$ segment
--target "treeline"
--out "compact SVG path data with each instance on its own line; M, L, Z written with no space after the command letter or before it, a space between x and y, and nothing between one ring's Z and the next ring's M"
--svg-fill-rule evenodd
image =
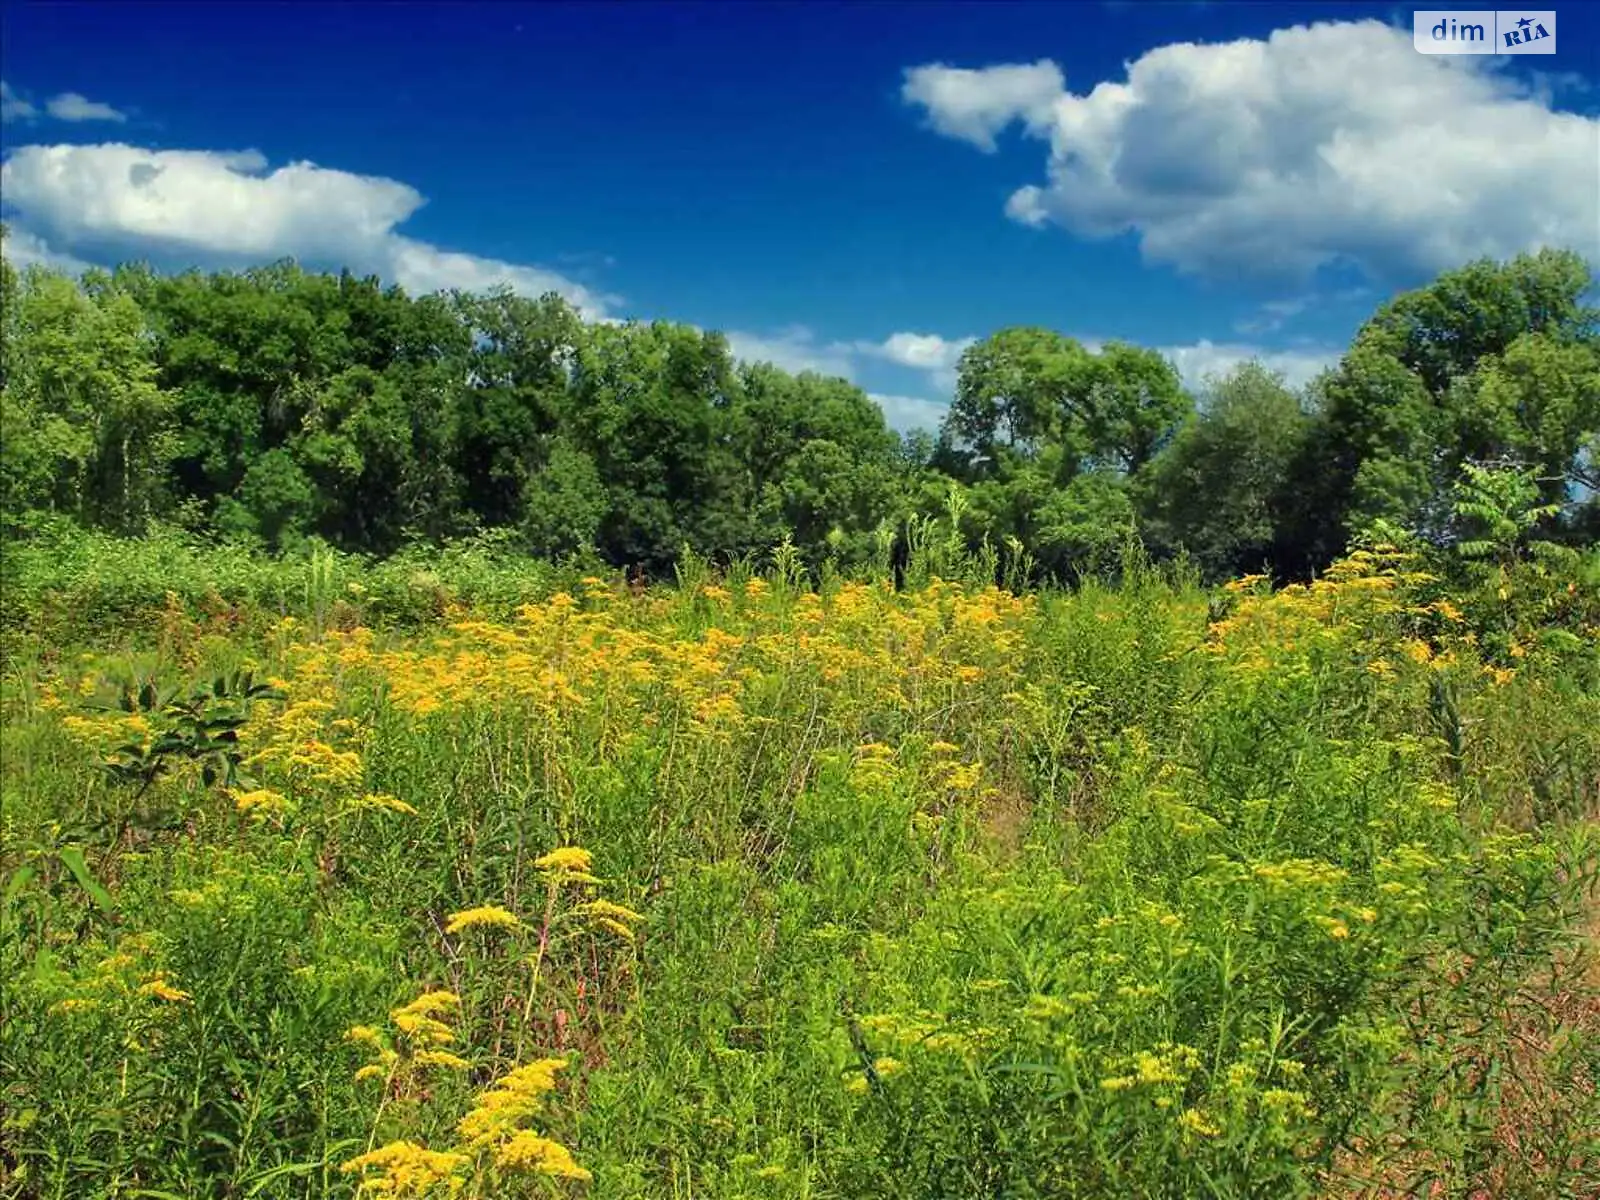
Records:
M843 380L734 362L724 337L669 323L587 324L559 297L409 295L370 278L307 272L288 262L239 273L161 275L139 264L74 279L36 267L0 266L4 345L0 347L0 512L13 536L38 512L64 513L85 527L135 535L155 521L282 549L315 537L343 550L387 556L404 546L498 529L537 557L587 556L659 573L688 549L714 560L767 551L787 536L808 561L867 562L921 519L943 516L971 548L988 543L1052 576L1092 567L1136 534L1156 553L1186 552L1213 576L1263 569L1299 576L1332 560L1356 530L1380 519L1442 544L1484 532L1457 490L1472 464L1504 463L1520 483L1508 491L1544 540L1592 541L1600 522L1600 345L1588 266L1573 253L1546 251L1502 264L1477 262L1385 304L1360 330L1342 361L1300 395L1254 363L1189 394L1170 363L1153 351L1114 342L1094 352L1047 329L1009 328L971 347L961 361L956 399L939 434L896 435L863 391Z

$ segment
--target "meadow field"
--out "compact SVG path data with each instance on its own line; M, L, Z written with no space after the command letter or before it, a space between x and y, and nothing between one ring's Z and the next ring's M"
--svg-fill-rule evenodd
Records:
M1114 575L1067 590L995 587L995 560L922 554L898 592L884 573L804 572L791 555L716 572L689 556L671 586L461 558L370 567L333 555L290 569L201 549L81 538L71 547L20 547L9 566L4 687L3 1194L9 1197L591 1196L618 1197L1592 1197L1600 1193L1600 979L1592 965L1600 763L1600 571L1511 562L1470 588L1412 550L1367 540L1313 582L1279 588L1249 576L1214 589L1129 551Z

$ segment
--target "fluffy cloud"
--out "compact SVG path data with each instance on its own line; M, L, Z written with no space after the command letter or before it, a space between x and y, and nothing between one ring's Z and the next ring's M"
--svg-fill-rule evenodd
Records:
M1030 65L1006 65L974 70L935 64L907 70L902 93L906 101L925 108L933 128L942 134L964 140L991 154L996 150L995 136L1019 117L1035 131L1046 130L1054 104L1064 93L1065 80L1058 66L1047 59Z
M824 375L854 379L856 368L851 345L843 343L819 343L812 332L803 326L793 326L772 336L740 331L727 331L726 335L733 357L750 363L765 362L791 373L810 371Z
M77 276L91 265L72 256L55 252L37 237L26 230L7 226L3 243L3 255L18 271L32 265L38 265Z
M46 112L55 119L69 122L102 121L121 123L126 121L126 115L107 104L92 101L79 93L67 92L52 98L46 104Z
M126 122L127 115L109 105L91 100L79 93L65 92L51 98L44 103L44 114L57 120L69 122L99 121ZM0 121L30 121L41 114L38 107L15 92L8 83L0 80Z
M1424 276L1481 255L1501 257L1541 245L1569 246L1593 255L1600 247L1600 120L1551 108L1550 92L1536 93L1513 80L1493 57L1419 55L1407 33L1370 21L1293 27L1260 40L1159 46L1128 65L1125 82L1102 82L1085 95L1072 94L1052 62L968 70L936 64L907 70L902 97L925 111L933 128L987 150L1012 121L1049 146L1045 184L1020 187L1006 205L1012 219L1034 226L1057 224L1087 238L1138 232L1145 260L1215 277L1303 280L1321 266L1349 261L1375 277Z
M443 250L395 232L426 201L406 183L381 177L363 176L299 161L271 171L260 153L144 149L124 144L21 146L0 168L0 188L20 224L54 246L114 246L214 263L255 262L281 256L375 272L415 292L460 288L477 292L502 283L527 294L557 290L590 317L602 317L610 300L552 271Z
M951 340L936 334L921 334L910 332L896 332L881 343L857 343L857 352L926 373L930 383L940 391L953 392L956 382L956 369L962 353L977 340L970 337Z
M1271 370L1281 373L1290 388L1300 388L1338 361L1342 351L1332 348L1313 348L1270 350L1247 344L1216 344L1203 338L1198 343L1158 348L1159 352L1172 361L1187 387L1198 390L1208 375L1221 375L1252 358Z
M956 360L973 339L948 340L936 335L899 332L882 341L820 342L809 329L799 325L770 336L735 330L725 333L734 357L747 362L767 362L792 373L807 371L844 378L860 385L863 369L875 362L887 362L925 374L930 388L947 396L954 391ZM869 398L881 407L891 428L902 431L923 428L936 431L949 401L868 391Z
M948 402L907 396L876 393L869 393L869 398L881 408L891 429L901 432L909 432L920 429L936 433L948 408Z

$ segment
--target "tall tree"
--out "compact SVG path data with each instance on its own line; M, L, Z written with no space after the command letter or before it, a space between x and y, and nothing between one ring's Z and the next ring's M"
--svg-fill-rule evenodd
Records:
M1146 537L1157 546L1186 549L1212 579L1259 570L1277 557L1280 505L1290 482L1288 472L1305 439L1309 422L1298 397L1286 387L1282 376L1252 361L1205 382L1198 411L1154 460L1138 486L1139 501Z
M1339 552L1354 529L1378 517L1394 521L1436 541L1450 540L1453 520L1448 497L1463 464L1481 455L1510 454L1544 468L1551 491L1563 489L1595 424L1592 380L1596 340L1596 312L1582 301L1592 282L1587 264L1572 252L1545 250L1503 263L1477 261L1387 303L1362 327L1340 365L1317 385L1318 415L1294 474L1308 485L1297 499L1295 556L1302 571L1324 563Z

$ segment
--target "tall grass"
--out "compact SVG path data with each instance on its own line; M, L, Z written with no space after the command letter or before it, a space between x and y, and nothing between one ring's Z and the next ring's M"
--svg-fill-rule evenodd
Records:
M4 1194L20 1196L349 1196L362 1179L398 1194L774 1197L1313 1196L1389 1187L1547 1197L1595 1194L1597 1030L1563 1018L1555 1048L1528 1052L1530 1003L1582 987L1571 929L1593 889L1600 721L1592 592L1574 586L1563 639L1525 621L1504 648L1485 649L1466 600L1388 549L1362 550L1318 584L1274 593L1254 579L1214 595L1128 556L1115 582L1022 596L987 586L1005 562L959 558L925 530L905 591L827 573L814 582L786 558L719 571L686 558L676 586L636 594L612 578L558 578L466 556L432 565L269 564L151 544L124 575L136 602L112 609L104 546L10 567L65 617L14 627L4 695ZM225 734L234 692L217 686L191 710L87 706L152 684L184 694L243 669L284 693L240 707L235 786L206 785L184 730ZM169 767L142 791L96 766L119 746ZM426 569L445 583L435 611L374 596ZM230 625L189 601L213 590L240 614Z

